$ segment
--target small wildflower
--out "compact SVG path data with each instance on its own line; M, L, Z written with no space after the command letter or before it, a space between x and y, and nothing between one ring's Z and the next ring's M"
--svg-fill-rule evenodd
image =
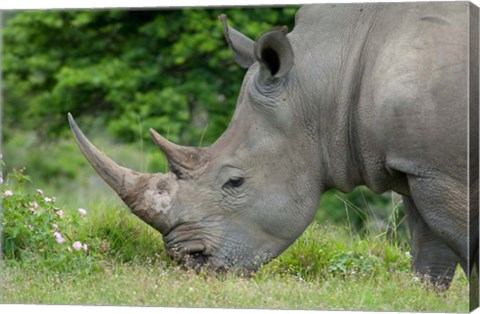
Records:
M65 240L59 232L54 232L54 234L53 234L56 239L57 243L60 244L64 243L65 241Z
M34 207L32 208L38 208L39 205L38 204L36 201L32 201L34 202L30 202L29 205L32 206Z
M52 199L48 197L46 197L44 198L45 202L52 202Z
M34 214L36 214L36 210L33 208L29 208L30 211Z
M82 250L82 243L79 241L75 241L72 246L74 250L79 251L81 248Z
M63 211L61 210L59 210L55 213L61 218L65 217L64 216Z
M81 216L86 216L87 212L85 209L81 208L78 209L78 210Z
M5 196L12 196L13 194L14 193L10 190L6 190L4 193Z
M36 192L41 195L43 195L44 192L42 191L44 190L38 189L37 188Z
M56 224L52 224L53 229L56 231L58 231L58 225Z
M69 247L67 247L67 251L70 252L72 252L72 249Z
M0 184L2 184L4 182L3 177L0 176Z
M83 249L85 252L88 251L88 246L85 244L83 244Z

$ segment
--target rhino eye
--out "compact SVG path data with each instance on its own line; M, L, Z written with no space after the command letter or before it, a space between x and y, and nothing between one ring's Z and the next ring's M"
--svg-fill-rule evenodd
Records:
M223 186L222 188L224 189L233 188L237 188L243 185L245 179L241 177L233 177L235 178L230 178Z

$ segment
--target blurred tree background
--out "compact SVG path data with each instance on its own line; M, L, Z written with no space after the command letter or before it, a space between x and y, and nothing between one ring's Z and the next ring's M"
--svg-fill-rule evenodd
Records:
M153 128L171 140L183 145L204 146L212 143L227 127L234 109L245 70L235 64L223 36L223 28L217 17L222 13L226 13L230 25L253 39L274 26L286 25L292 30L297 7L251 8L228 8L160 10L87 10L67 11L57 10L10 12L4 17L2 62L3 86L2 123L3 145L2 150L7 167L3 171L24 166L33 179L44 184L64 202L94 201L93 192L111 194L90 168L79 151L68 129L67 113L71 112L85 132L97 146L122 164L143 171L162 171L166 169L165 161L153 146L149 138L148 129ZM388 229L384 223L393 216L401 222L402 216L391 193L377 197L363 187L347 196L335 191L328 192L323 198L318 218L323 222L347 223L359 230L364 230L370 217L379 222L380 230Z
M217 17L222 13L226 13L232 25L253 38L276 25L292 25L296 8L277 8L267 9L255 8L250 10L228 9L141 10L41 11L22 12L7 21L4 32L4 68L5 130L32 124L43 126L35 130L42 139L64 136L67 129L66 112L72 112L76 117L98 117L114 137L126 141L137 141L140 136L147 138L148 133L138 131L139 122L168 135L174 141L197 146L203 129L209 127L205 134L205 143L211 143L226 127L233 109L244 71L235 64L223 37L223 29ZM4 132L7 141L9 132Z

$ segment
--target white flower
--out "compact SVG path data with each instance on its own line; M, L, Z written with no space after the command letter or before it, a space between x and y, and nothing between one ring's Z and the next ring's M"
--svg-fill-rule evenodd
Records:
M42 191L44 190L38 189L37 188L36 192L41 195L43 195L44 192Z
M56 224L52 224L53 229L56 231L58 231L58 225Z
M57 243L60 244L64 243L65 241L65 240L59 232L54 232L54 234L53 234L56 239Z
M85 244L83 244L83 247L84 251L88 251L88 246Z
M45 202L52 202L52 199L48 197L46 197L44 198Z
M55 213L61 218L65 217L64 216L63 211L61 210L59 210Z
M79 241L75 241L72 246L76 251L79 251L83 247L81 242Z
M81 216L86 216L87 215L87 211L85 209L81 208L78 209L78 210Z
M10 190L6 190L4 193L5 196L12 196L13 194L14 193Z
M4 182L3 177L0 176L0 184L2 184Z

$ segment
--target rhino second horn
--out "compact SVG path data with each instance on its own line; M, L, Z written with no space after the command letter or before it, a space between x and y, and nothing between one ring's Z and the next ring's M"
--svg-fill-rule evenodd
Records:
M78 145L85 157L96 171L111 188L123 199L128 196L129 192L136 186L140 178L145 176L145 175L124 167L120 166L113 161L96 148L85 136L80 129L70 113L68 113L69 124Z
M200 168L201 166L205 164L208 158L207 148L187 147L178 145L171 142L159 134L153 129L150 129L150 133L153 140L156 145L163 151L167 158L170 165L176 170L180 172L186 171L186 172Z

